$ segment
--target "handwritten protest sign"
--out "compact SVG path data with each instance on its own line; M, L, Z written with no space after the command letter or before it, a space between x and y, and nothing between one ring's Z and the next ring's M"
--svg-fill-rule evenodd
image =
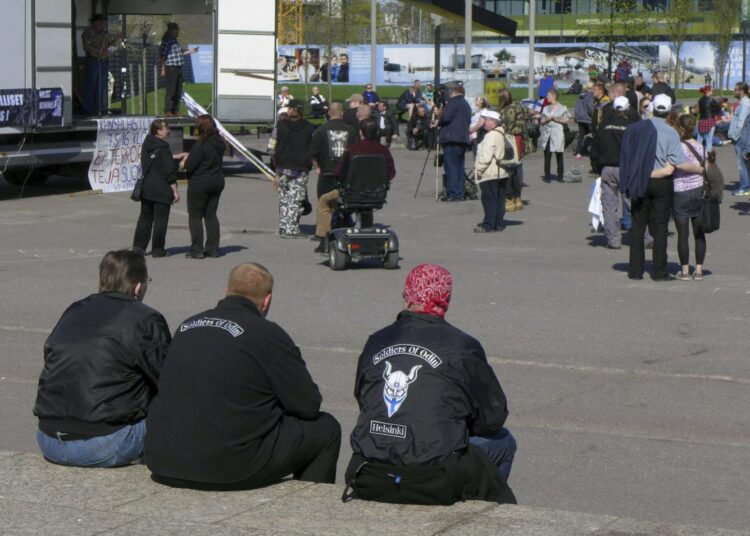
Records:
M131 191L135 183L141 176L140 155L141 147L154 117L127 117L125 118L110 118L97 120L97 138L95 152L90 165L88 175L92 190L100 189L105 192Z

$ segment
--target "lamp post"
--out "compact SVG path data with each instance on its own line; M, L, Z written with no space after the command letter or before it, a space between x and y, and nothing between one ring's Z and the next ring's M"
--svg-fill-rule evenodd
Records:
M528 99L534 99L534 73L535 69L534 60L535 36L536 1L537 0L529 0L529 49L528 53L529 57L528 64Z
M464 0L465 6L465 39L464 62L464 69L472 69L472 62L471 58L472 50L472 20L473 4L472 0Z
M370 80L374 91L376 90L377 74L377 60L376 56L377 44L376 18L377 14L376 9L376 0L371 0L371 76Z

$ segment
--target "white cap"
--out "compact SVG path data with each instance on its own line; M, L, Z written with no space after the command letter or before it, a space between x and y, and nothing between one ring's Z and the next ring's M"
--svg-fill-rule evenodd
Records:
M654 111L663 112L667 112L671 110L672 106L672 100L668 95L664 94L659 94L654 98L652 103Z
M629 110L630 104L628 98L624 96L620 96L615 98L613 104L614 109L620 111Z
M485 109L480 113L481 118L482 117L492 119L496 121L500 121L500 116L498 112L493 110Z

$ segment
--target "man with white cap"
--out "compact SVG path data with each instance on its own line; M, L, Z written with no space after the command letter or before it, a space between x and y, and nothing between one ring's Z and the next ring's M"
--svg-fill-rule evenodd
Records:
M481 112L484 122L485 135L477 150L475 167L476 173L476 180L480 187L482 204L484 211L484 220L474 228L474 232L482 233L504 230L505 196L507 180L510 175L507 169L502 165L503 161L510 160L518 162L517 143L509 143L506 149L506 132L500 124L500 115L497 111L486 109ZM515 154L506 154L507 150L511 151Z
M607 248L612 249L620 249L621 245L620 226L620 219L621 195L619 189L620 152L623 135L627 127L635 121L634 117L629 113L630 107L628 98L624 96L617 96L612 103L612 112L606 115L606 121L601 127L597 136L593 141L597 158L597 163L601 167L602 193L601 198L604 221L605 235L607 239Z
M672 99L663 93L656 96L653 101L653 118L644 121L646 127L654 127L656 135L654 148L653 166L649 161L642 161L632 152L632 147L642 147L650 145L649 140L639 129L633 130L637 123L628 128L623 138L623 146L621 154L621 176L630 175L630 167L642 165L652 170L647 183L634 184L629 180L625 181L621 189L630 195L633 221L628 278L638 280L642 279L645 268L644 237L647 225L653 234L653 270L651 276L654 281L667 281L675 279L668 273L667 254L668 224L671 215L673 192L672 174L675 167L682 170L701 174L702 168L689 162L682 149L680 139L676 130L665 121L672 107ZM629 168L627 173L623 172L626 164Z

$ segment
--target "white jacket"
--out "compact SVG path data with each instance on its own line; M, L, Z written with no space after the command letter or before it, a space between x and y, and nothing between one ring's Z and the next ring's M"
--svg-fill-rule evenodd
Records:
M506 159L505 150L505 130L500 126L497 127L491 131L486 132L482 141L478 146L475 166L477 183L493 180L508 178L509 174L506 170L499 166L499 161Z

